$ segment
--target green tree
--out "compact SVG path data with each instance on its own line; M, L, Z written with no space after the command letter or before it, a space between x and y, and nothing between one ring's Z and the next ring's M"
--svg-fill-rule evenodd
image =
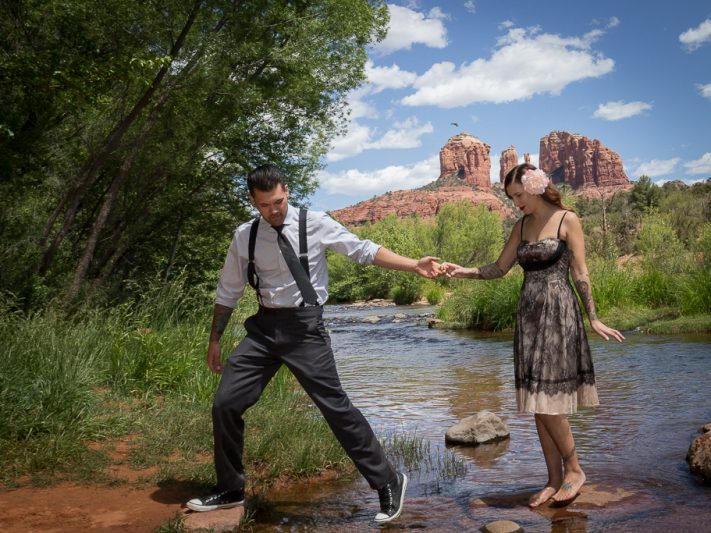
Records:
M503 247L503 238L501 221L497 213L488 211L484 205L474 206L469 201L445 204L436 216L433 232L434 254L444 260L467 266L483 264L495 260Z
M636 182L630 193L629 201L632 208L638 212L642 213L658 206L661 195L661 191L659 187L653 183L648 176L642 175Z
M3 108L16 110L0 123L0 153L8 155L1 192L12 192L0 231L0 237L32 244L33 254L21 254L15 246L0 259L13 273L0 278L0 288L25 293L29 300L37 286L68 287L68 299L76 297L89 279L96 287L131 276L152 276L156 270L168 274L178 266L197 268L203 276L219 268L225 231L250 215L242 176L253 166L268 161L280 165L289 177L293 200L301 203L316 185L313 178L331 137L342 126L347 108L344 94L364 81L365 45L383 37L388 13L383 1L323 0L313 2L210 0L170 0L162 3L109 0L99 6L88 0L23 1L3 4L3 71L9 72L7 87L16 88L0 97ZM17 88L45 88L45 93Z

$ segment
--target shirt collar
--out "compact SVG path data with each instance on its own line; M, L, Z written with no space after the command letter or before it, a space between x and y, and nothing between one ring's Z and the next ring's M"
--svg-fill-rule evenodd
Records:
M287 208L287 212L284 221L284 225L298 224L299 216L299 210L289 204L288 204Z

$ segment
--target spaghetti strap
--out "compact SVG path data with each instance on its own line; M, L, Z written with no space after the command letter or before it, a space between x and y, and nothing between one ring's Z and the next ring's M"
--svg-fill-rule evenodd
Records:
M560 229L562 225L564 219L568 211L566 210L561 218L558 229L557 234L557 239L560 239Z

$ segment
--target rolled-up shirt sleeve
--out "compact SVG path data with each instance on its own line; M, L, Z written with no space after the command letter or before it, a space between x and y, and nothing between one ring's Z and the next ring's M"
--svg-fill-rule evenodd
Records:
M349 231L342 225L324 213L321 222L323 230L323 243L326 247L344 255L348 257L352 260L360 264L372 264L378 251L382 246L366 239L361 239Z
M246 256L239 254L240 246L238 245L240 232L239 230L235 232L227 253L222 271L217 286L216 297L214 303L228 307L235 308L238 301L243 294L246 285L247 265L248 261Z

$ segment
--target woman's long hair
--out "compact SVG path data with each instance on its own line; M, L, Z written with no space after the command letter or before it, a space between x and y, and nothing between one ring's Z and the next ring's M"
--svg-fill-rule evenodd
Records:
M528 170L535 170L538 168L529 163L524 163L516 166L507 173L504 180L504 189L507 196L511 199L511 197L508 192L508 187L514 182L521 183L521 179L524 173ZM562 202L561 194L554 185L551 178L545 190L541 196L546 201L564 210L571 210L569 207L565 206Z

